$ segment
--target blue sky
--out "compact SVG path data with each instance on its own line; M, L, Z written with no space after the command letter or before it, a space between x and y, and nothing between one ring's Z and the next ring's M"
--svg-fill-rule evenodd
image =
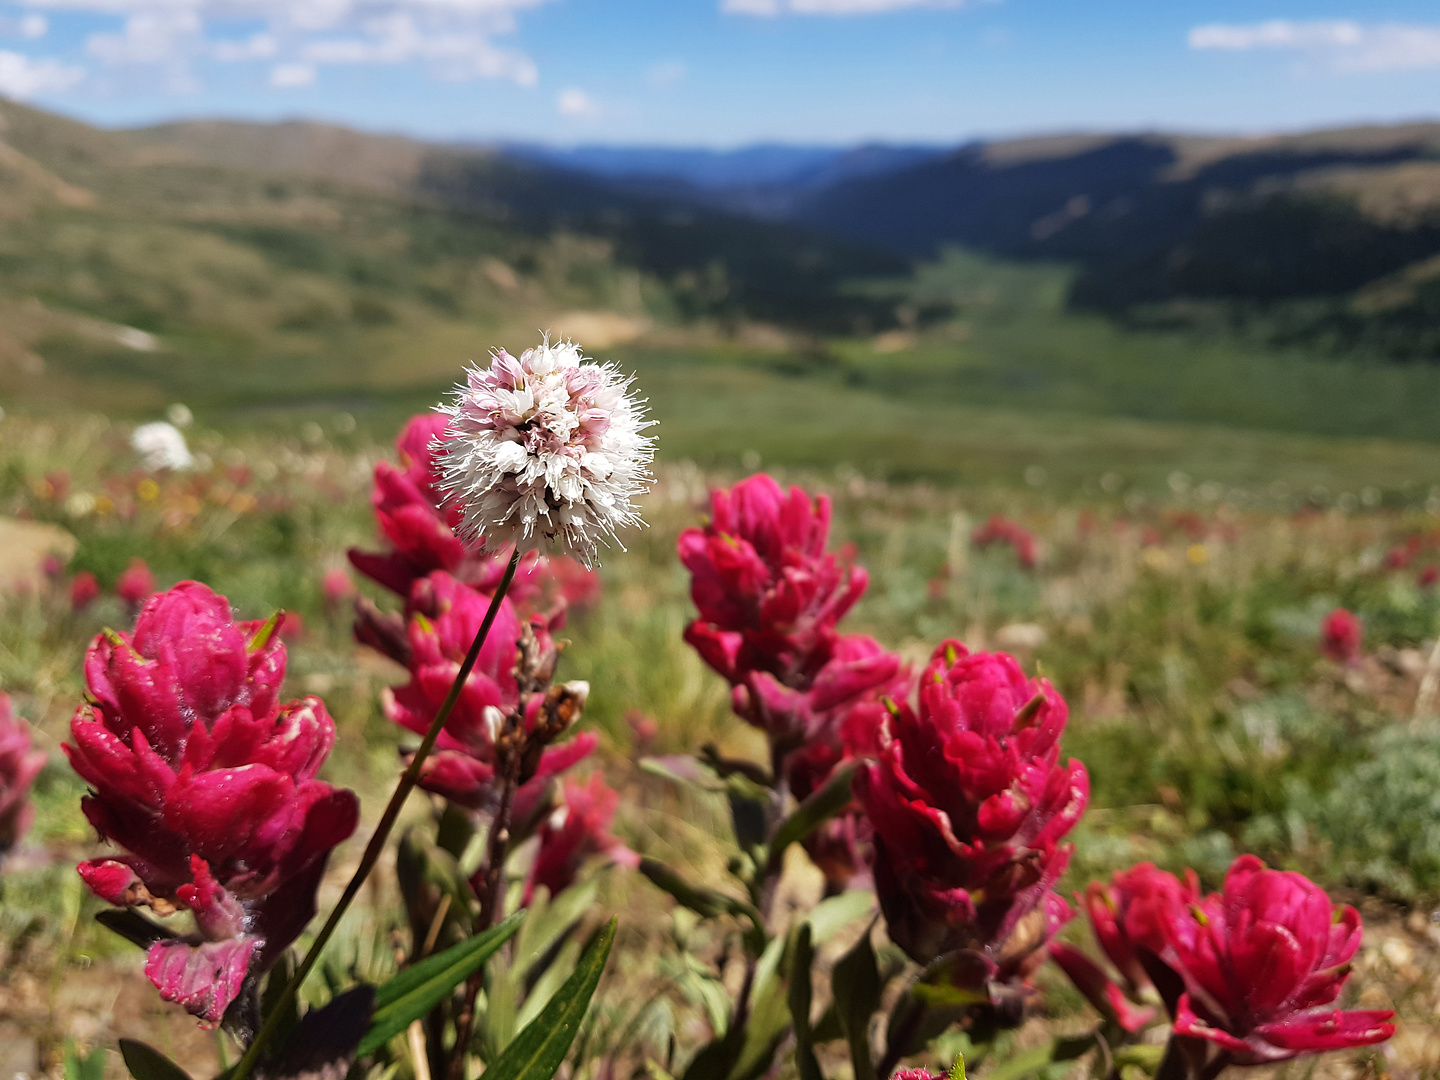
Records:
M0 0L0 92L101 123L136 124L179 116L312 117L439 138L729 146L764 140L844 144L862 140L951 142L974 137L1061 130L1168 129L1248 132L1440 116L1440 7L1431 0L1339 0L1325 5L1297 0L182 0Z

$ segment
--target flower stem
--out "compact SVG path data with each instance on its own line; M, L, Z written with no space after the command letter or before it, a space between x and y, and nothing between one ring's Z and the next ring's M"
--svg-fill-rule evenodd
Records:
M487 862L483 885L479 896L480 910L472 932L479 935L490 928L501 905L504 882L504 865L507 857L510 837L510 823L520 755L525 747L512 747L507 766L501 800L490 831ZM447 1072L447 1080L464 1080L464 1062L474 1035L478 994L483 985L485 972L483 965L468 978L462 1010L456 1022L456 1040L452 1059Z
M324 948L378 860L407 798L419 781L422 768L451 713L474 666L517 570L520 554L518 546L509 561L478 631L445 699L395 789L368 843L359 865L341 897L256 1036L227 1080L246 1080L254 1068L266 1043L272 1038L289 1009L305 979L317 963Z

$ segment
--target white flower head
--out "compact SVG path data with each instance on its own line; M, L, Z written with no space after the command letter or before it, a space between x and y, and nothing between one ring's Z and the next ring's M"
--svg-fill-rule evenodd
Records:
M551 343L546 336L539 347L526 350L518 359L501 350L494 352L490 366L469 369L466 383L456 387L454 402L437 407L452 418L436 450L441 489L449 503L464 513L459 533L470 544L491 553L514 541L519 549L571 555L587 566L593 566L600 541L617 541L617 530L643 523L632 500L649 488L655 440L641 433L654 422L645 419L645 405L629 393L631 381L610 364L590 362L572 342Z
M150 472L168 469L178 471L191 470L195 462L182 433L171 422L157 421L138 426L133 432L131 438L132 448L140 455L143 467Z

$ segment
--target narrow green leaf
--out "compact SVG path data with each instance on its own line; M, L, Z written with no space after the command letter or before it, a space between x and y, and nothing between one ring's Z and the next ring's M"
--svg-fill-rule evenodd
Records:
M1052 1046L1046 1045L1021 1052L998 1064L987 1073L991 1080L1019 1080L1042 1069L1053 1061Z
M956 1059L948 1073L948 1080L967 1080L965 1061L963 1055L959 1055Z
M852 800L852 780L858 762L849 762L835 770L827 784L807 797L776 829L770 843L767 874L778 871L782 864L786 848L792 843L801 841L827 820L842 811Z
M762 921L753 906L746 902L711 889L695 886L687 882L677 873L662 863L650 858L643 858L640 865L641 873L685 907L706 918L714 918L724 914L742 916L750 920L756 928L762 927Z
M487 967L485 979L486 1010L483 1028L483 1056L487 1062L496 1060L521 1028L518 1022L518 1010L523 988L519 985L522 973L516 970L506 957L497 956Z
M871 1056L869 1034L870 1020L879 1006L882 989L877 960L871 941L871 928L867 927L863 936L835 965L832 976L832 983L838 1020L849 1046L855 1080L874 1080L875 1073Z
M285 615L284 609L280 609L274 612L260 627L247 645L247 652L251 654L257 653L267 645L277 630Z
M794 937L788 982L788 1004L792 1019L796 1042L795 1059L799 1080L825 1080L815 1055L809 1018L812 998L811 968L814 957L811 940L811 926L807 923L801 923Z
M266 978L261 998L261 1016L268 1021L279 1007L286 988L295 971L296 959L294 950L286 949ZM290 997L283 1019L279 1020L272 1045L283 1046L301 1020L299 997Z
M530 970L538 961L552 959L563 938L569 934L594 905L600 882L598 878L592 877L559 892L559 896L549 897L538 889L528 909L532 913L516 938L513 954L516 973L532 981L540 974Z
M615 935L617 920L613 917L606 926L596 933L582 955L573 974L552 998L540 1015L519 1033L500 1056L485 1071L488 1080L551 1080L561 1065L578 1031L603 972Z
M774 938L766 945L756 964L749 1011L741 1027L744 1037L739 1054L726 1080L746 1080L768 1073L780 1046L791 1029L791 1021L782 973L786 942L784 938Z
M363 1057L373 1052L415 1020L424 1016L492 955L518 930L525 916L521 910L484 933L466 940L403 971L377 989L371 1026L359 1046L356 1056Z
M112 908L99 911L95 917L96 921L142 949L147 949L157 941L173 939L177 936L174 932L153 922L132 909L128 908L118 909Z
M722 1037L716 1039L700 1050L684 1073L683 1080L726 1080L739 1057L744 1044L745 1028L742 1024L732 1024Z
M712 793L726 793L735 797L763 802L771 794L770 790L744 771L727 771L722 774L711 764L690 755L667 755L642 758L638 764L642 771L668 780L674 783Z
M538 978L528 979L529 987L516 1019L517 1026L524 1027L540 1013L562 984L568 972L573 969L581 950L581 943L571 940L565 942L559 950L552 954L547 966Z
M135 1080L192 1080L187 1073L167 1057L145 1043L121 1037L119 1041L119 1048L128 1070Z
M709 766L690 755L668 755L641 758L638 765L642 771L683 786L693 787L706 792L723 792L727 790L725 779L720 776Z

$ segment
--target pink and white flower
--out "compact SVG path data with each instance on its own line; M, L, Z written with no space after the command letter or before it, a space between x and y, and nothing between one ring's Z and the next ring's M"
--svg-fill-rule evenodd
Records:
M573 342L551 344L547 337L538 348L526 350L518 359L499 349L488 368L471 368L465 385L457 386L453 403L439 408L451 418L444 438L436 448L441 492L462 517L457 530L466 542L492 553L513 542L520 548L568 554L590 567L595 561L599 543L614 541L619 530L642 523L633 499L648 489L655 442L641 433L654 422L646 420L644 404L628 394L631 382L612 365L589 362Z

